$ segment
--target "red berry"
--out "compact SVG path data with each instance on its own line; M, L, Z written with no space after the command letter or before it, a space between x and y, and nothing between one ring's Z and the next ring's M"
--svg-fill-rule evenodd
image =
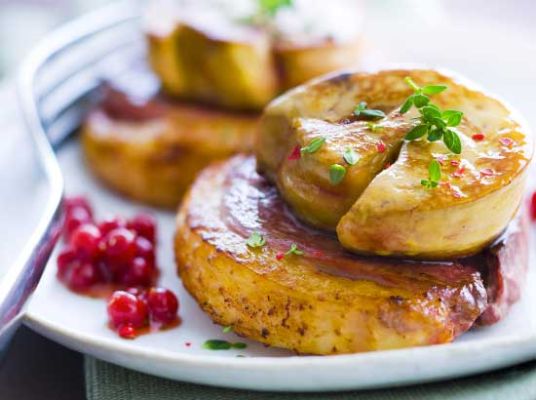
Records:
M91 214L87 210L83 208L76 208L71 211L67 213L65 220L64 227L64 240L68 241L73 232L80 226L84 224L92 222Z
M178 298L169 290L162 288L151 288L147 294L147 302L149 309L151 320L158 323L167 324L172 322L176 319L179 306Z
M67 215L75 209L84 209L91 219L93 215L93 211L91 206L89 202L86 197L80 196L73 197L69 197L64 199L64 205Z
M83 291L88 289L95 284L102 283L103 281L102 275L98 267L88 262L79 263L75 262L72 267L69 274L66 275L66 282L69 287L70 288L75 291Z
M126 290L129 293L134 295L138 298L147 303L147 292L145 289L138 287L131 287Z
M125 265L128 265L136 255L137 250L135 241L136 237L134 233L130 230L125 228L117 228L108 233L105 239L104 249L107 262L112 270L120 268Z
M145 238L154 244L156 236L156 221L152 216L148 214L140 213L132 218L128 223L128 228L133 230L140 236Z
M69 247L65 247L59 254L57 258L57 268L58 266L57 274L59 278L63 280L67 275L71 268L73 264L77 259L76 251Z
M120 278L120 282L125 285L130 286L138 286L147 287L151 285L153 281L154 273L154 269L152 265L148 263L148 261L140 257L135 257L130 266L124 273Z
M146 260L153 265L155 264L155 253L153 244L145 238L140 236L136 238L136 256L140 257Z
M144 302L136 297L136 296L125 291L115 291L107 304L107 310L110 321L116 328L129 324L134 328L138 328L146 325L148 314L147 306Z
M99 251L99 246L102 236L100 230L95 225L86 223L78 227L70 236L70 245L81 258L94 260L98 258L100 250Z
M127 339L134 339L136 336L136 329L130 324L125 324L127 325L120 326L117 331L120 337Z
M105 236L110 232L115 229L119 228L123 228L127 226L127 223L125 219L120 217L113 217L109 216L102 220L98 225L99 228L103 236Z
M531 219L534 221L536 221L536 192L534 192L531 197L530 207L530 211Z

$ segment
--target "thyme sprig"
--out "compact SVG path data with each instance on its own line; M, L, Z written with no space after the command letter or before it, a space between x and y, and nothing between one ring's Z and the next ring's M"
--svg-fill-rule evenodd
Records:
M246 241L246 245L251 248L257 248L262 247L266 244L266 240L265 239L260 233L255 231L250 236Z
M403 114L409 111L414 105L420 114L419 120L420 124L416 126L406 134L405 139L410 141L415 140L426 135L428 141L432 141L442 140L447 148L452 152L456 154L460 154L462 149L461 141L456 131L452 129L460 124L463 116L463 112L455 110L442 110L436 105L431 102L429 96L440 93L447 89L447 86L441 85L429 85L422 87L418 86L410 77L406 77L405 82L415 91L412 95L408 97L401 107L400 112Z
M427 188L430 189L437 187L441 178L441 173L440 164L437 160L433 159L430 163L428 167L429 176L428 179L422 179L420 184Z

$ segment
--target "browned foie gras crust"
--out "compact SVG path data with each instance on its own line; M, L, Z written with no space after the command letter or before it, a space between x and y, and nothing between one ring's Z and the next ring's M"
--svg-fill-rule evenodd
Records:
M185 287L215 322L224 325L232 325L236 333L266 344L311 354L336 354L427 345L449 342L472 327L480 316L483 324L495 322L492 301L503 300L495 282L504 268L511 270L517 278L514 286L511 282L501 284L513 287L523 280L526 259L514 255L527 253L523 226L513 230L491 249L471 258L441 262L431 262L361 256L349 253L342 248L334 235L307 226L297 220L284 203L273 186L255 172L255 161L253 157L237 156L226 162L213 165L204 170L192 186L178 214L175 253L179 273ZM246 240L254 230L261 233L268 243L261 248L251 249L246 244ZM304 254L281 257L294 242ZM500 308L504 310L509 306L505 303Z

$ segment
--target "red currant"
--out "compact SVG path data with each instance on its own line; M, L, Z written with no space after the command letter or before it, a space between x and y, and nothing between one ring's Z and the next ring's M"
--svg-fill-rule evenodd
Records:
M143 237L140 236L136 238L136 255L148 261L151 265L155 265L155 253L153 244L150 241Z
M162 288L150 288L147 294L147 302L149 309L151 320L158 323L167 324L171 323L176 319L179 306L178 298L169 290Z
M100 251L99 246L102 236L100 230L95 225L86 223L78 227L70 236L70 245L77 253L81 258L93 260L97 259Z
M134 295L138 298L142 300L146 303L147 301L147 292L145 289L138 287L131 287L126 290L129 293Z
M155 244L156 234L156 221L152 216L148 214L140 213L132 218L128 223L128 227L136 232L140 236L145 238L151 242Z
M108 233L105 239L104 249L107 262L112 270L119 268L130 263L136 255L137 250L135 241L136 237L134 233L130 230L125 228L117 228Z
M125 291L115 291L107 304L107 310L110 321L116 328L129 324L134 328L138 328L146 325L148 314L147 306L144 302L136 297L136 296Z
M125 219L121 217L114 217L108 216L99 223L98 226L103 236L105 236L110 232L115 229L120 228L124 228L128 225Z
M74 197L69 197L64 199L64 205L65 209L68 214L75 209L84 209L91 218L93 217L93 211L91 206L89 202L86 197L80 196L76 196Z
M134 339L136 336L136 330L131 324L127 324L119 327L117 333L118 331L119 336L126 339Z
M57 273L58 277L63 280L66 277L77 258L76 252L70 247L65 247L59 254L57 258L57 268L58 266Z
M75 262L72 266L70 273L66 275L66 282L69 287L70 288L75 291L85 291L96 284L104 282L102 276L98 267L88 262L79 263Z
M154 270L151 264L150 264L144 259L140 257L135 257L132 262L130 266L124 273L122 277L120 277L120 282L125 285L130 286L137 286L146 287L151 285L153 281L154 275Z
M68 241L72 233L80 226L84 224L92 222L91 214L87 210L83 208L76 208L71 211L67 213L65 220L64 227L64 240Z

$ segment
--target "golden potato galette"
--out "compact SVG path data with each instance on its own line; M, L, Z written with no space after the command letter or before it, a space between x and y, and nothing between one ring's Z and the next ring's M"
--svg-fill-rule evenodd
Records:
M264 111L257 137L256 157L239 155L226 162L210 166L196 179L178 213L174 252L183 284L215 322L232 327L237 333L267 344L313 354L336 354L434 344L449 342L475 325L491 324L500 320L519 297L528 262L527 225L520 208L527 168L532 156L532 146L518 118L500 101L454 78L433 70L388 70L372 73L341 73L316 80L293 89L272 102Z
M214 164L202 172L185 198L178 215L175 251L179 274L184 285L206 313L218 324L233 327L234 332L270 345L312 354L337 354L437 344L451 341L475 324L489 324L498 321L518 298L527 263L526 227L520 217L511 223L511 229L494 245L473 257L457 260L430 262L355 255L344 250L334 235L308 226L296 219L273 186L255 171L254 157L237 156L227 162Z
M392 70L375 73L346 73L309 83L281 96L267 107L262 118L257 144L258 167L278 188L283 197L301 219L319 228L336 231L341 244L348 249L358 253L426 258L443 258L474 254L492 242L505 228L520 205L532 149L523 128L503 103L448 76L432 70Z
M258 116L234 112L224 112L203 106L174 102L159 95L134 96L118 87L109 86L104 92L100 104L89 113L82 127L81 140L85 161L90 170L107 186L132 199L160 207L175 208L199 171L212 162L225 159L237 153L250 153L253 147L253 138Z
M359 53L360 15L355 0L333 0L326 2L303 0L234 0L230 1L202 0L162 1L153 2L147 14L146 27L151 65L159 76L165 89L169 94L188 100L195 100L235 109L260 109L280 92L327 72L357 64Z

